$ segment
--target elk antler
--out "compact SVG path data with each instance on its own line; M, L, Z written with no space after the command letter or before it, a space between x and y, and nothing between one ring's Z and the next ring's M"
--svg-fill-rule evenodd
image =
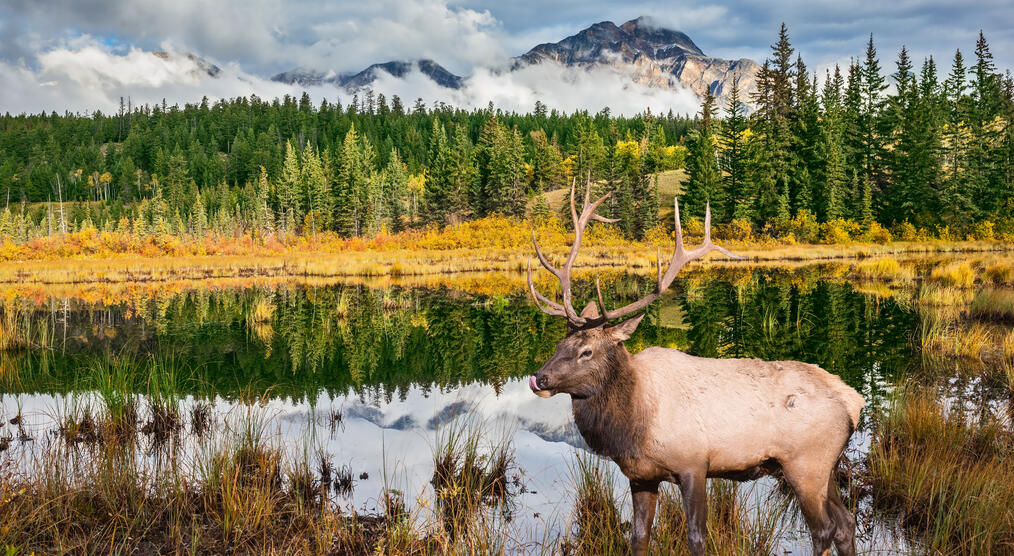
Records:
M607 193L591 203L591 183L589 174L586 186L582 211L578 216L575 204L575 192L576 178L572 180L570 205L575 237L569 254L562 268L558 269L551 264L542 253L537 242L534 229L532 231L532 238L537 256L542 265L559 279L562 292L562 304L557 303L540 294L535 288L532 278L531 260L528 261L527 275L529 288L538 307L544 312L553 316L565 316L574 326L583 326L588 323L589 319L581 316L574 310L572 302L570 281L571 269L579 251L585 227L592 220L607 223L613 223L619 220L602 217L595 213L596 208L611 194Z
M680 270L688 263L713 251L717 251L733 259L741 259L745 258L712 243L710 235L710 203L707 204L704 224L705 232L703 243L693 250L687 251L683 242L678 199L674 199L675 215L675 250L664 276L661 271L660 256L657 252L657 281L655 290L644 298L612 311L606 310L597 275L596 280L597 299L600 311L600 319L605 322L623 317L642 310L658 298L669 287Z

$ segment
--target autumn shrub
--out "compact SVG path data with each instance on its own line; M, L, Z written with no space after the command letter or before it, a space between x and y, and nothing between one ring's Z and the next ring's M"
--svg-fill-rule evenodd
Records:
M703 222L700 218L694 217L690 217L683 219L682 224L684 236L698 237L702 237L704 233L704 227Z
M794 235L798 241L805 243L813 243L817 241L820 233L820 225L817 221L816 216L808 210L801 210L788 222L788 232Z
M982 221L974 223L969 231L968 238L972 240L991 240L995 239L995 224L990 220L982 220Z
M870 223L870 226L863 232L862 239L863 241L882 245L890 242L892 238L890 232L876 221Z
M846 244L852 242L854 236L858 235L861 229L860 225L856 221L839 218L820 224L820 242L827 244Z
M902 241L916 241L921 239L915 226L907 220L895 225L893 233L895 237Z
M736 241L748 241L752 239L753 235L753 225L747 218L736 218L723 227L723 238Z

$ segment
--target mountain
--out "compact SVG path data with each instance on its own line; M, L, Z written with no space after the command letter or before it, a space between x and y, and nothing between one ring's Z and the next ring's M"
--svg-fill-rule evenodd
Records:
M590 70L605 68L614 71L619 79L627 79L649 87L675 90L687 87L700 97L709 89L718 97L720 106L724 104L734 79L739 79L742 100L749 106L750 93L755 90L758 64L748 59L729 60L707 56L685 33L659 26L649 18L643 16L618 26L609 21L600 22L555 43L544 43L511 60L506 67L492 69L497 73L520 71L527 67L556 63L563 67ZM417 70L440 86L450 89L461 89L469 78L456 75L432 60L422 59L413 61L393 61L372 65L357 73L340 74L300 68L277 74L272 80L306 86L333 85L354 93L369 88L385 73L395 78L403 78L412 71Z
M452 73L432 60L422 59L413 61L392 61L374 64L357 73L337 74L333 71L325 72L304 68L298 68L275 75L271 80L305 86L317 86L329 84L344 88L350 92L354 92L368 88L383 75L379 72L384 72L395 78L403 78L413 70L417 70L441 86L450 89L462 88L463 78Z
M511 69L518 69L527 65L554 63L564 66L588 69L603 67L610 68L640 84L658 88L688 87L701 97L709 87L721 103L726 99L733 80L738 78L743 101L748 102L750 92L755 90L758 64L750 59L728 60L707 56L685 33L656 26L649 18L643 16L618 26L608 21L595 24L556 43L540 44L515 60Z

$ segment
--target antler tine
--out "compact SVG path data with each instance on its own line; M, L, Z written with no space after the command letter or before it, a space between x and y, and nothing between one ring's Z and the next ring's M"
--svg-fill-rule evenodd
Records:
M678 197L674 197L674 210L675 230L674 229L675 236L675 248L678 253L685 250L683 239L680 214L678 203Z
M537 242L534 229L532 229L532 239L535 250L538 258L541 264L548 270L560 279L562 273L552 265L546 258L542 253Z
M705 223L705 233L704 240L701 245L690 251L686 250L683 241L678 200L674 200L675 216L675 246L672 258L664 275L661 273L660 258L660 249L657 253L657 282L655 290L643 298L613 311L605 311L603 306L601 313L606 321L617 319L642 310L659 297L667 290L678 273L686 264L713 251L717 251L731 258L738 259L744 258L712 243L710 233L710 203L706 204ZM599 290L599 303L602 304L602 296Z
M536 305L542 312L552 316L567 316L562 306L550 300L536 290L533 280L531 266L531 259L529 257L527 267L527 279L530 292L532 295Z
M572 223L576 223L578 220L578 216L575 205L575 195L576 177L572 178L570 201L570 206L572 218Z

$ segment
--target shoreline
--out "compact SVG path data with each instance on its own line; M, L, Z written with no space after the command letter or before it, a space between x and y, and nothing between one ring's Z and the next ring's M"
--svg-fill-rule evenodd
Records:
M180 280L234 279L381 278L429 277L478 274L492 272L524 272L531 254L528 250L513 248L462 248L442 250L430 249L320 251L241 255L195 255L146 257L130 254L112 257L70 257L0 262L0 284L71 285L75 284L164 282ZM887 256L917 257L939 255L967 255L1014 252L1014 245L999 241L934 241L896 242L886 244L856 243L837 245L807 244L763 246L723 242L726 247L745 257L743 261L729 261L719 257L708 258L708 262L735 266L776 266L783 263L814 263L864 259ZM655 247L663 251L662 265L666 264L666 251L672 247L637 244L628 246L590 246L575 270L629 270L655 269ZM550 246L548 255L551 259L562 257L564 246Z

